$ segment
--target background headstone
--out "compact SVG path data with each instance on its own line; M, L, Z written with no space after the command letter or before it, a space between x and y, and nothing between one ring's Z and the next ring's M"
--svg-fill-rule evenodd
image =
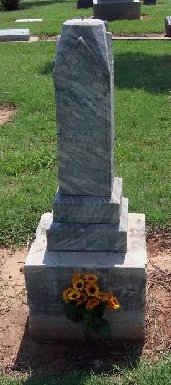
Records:
M144 0L144 5L156 5L156 0Z
M0 41L28 41L30 37L30 34L29 29L3 29L1 30L0 31Z
M165 26L166 36L171 37L171 16L167 16L165 19Z
M77 3L77 8L79 9L84 8L88 8L93 7L93 0L78 0Z
M94 17L97 18L104 20L108 20L127 19L139 19L140 17L140 1L138 0L93 0L93 3Z
M44 20L42 19L18 19L14 21L18 23L23 23L28 22L26 23L31 22L41 22Z

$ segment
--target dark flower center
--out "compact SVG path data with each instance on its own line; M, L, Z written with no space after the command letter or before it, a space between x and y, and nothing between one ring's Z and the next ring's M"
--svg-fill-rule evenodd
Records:
M88 290L90 290L90 293L95 293L96 289L92 287Z
M82 287L82 283L80 281L77 285L77 288L81 288Z

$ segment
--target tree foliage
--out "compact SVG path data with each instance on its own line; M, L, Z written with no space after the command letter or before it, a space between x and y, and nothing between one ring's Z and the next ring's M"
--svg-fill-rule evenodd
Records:
M18 9L19 4L20 0L0 0L0 1L3 6L5 11L14 11Z

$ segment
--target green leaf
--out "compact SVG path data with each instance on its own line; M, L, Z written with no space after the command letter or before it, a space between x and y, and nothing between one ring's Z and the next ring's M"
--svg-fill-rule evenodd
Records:
M95 320L92 326L94 332L100 335L104 338L111 338L111 334L112 335L110 326L107 320L103 319L97 319L99 320Z
M69 304L63 304L63 309L64 313L68 318L74 322L77 322L75 323L82 321L83 317L82 313L77 305L75 304L67 303Z
M101 303L96 307L94 308L92 313L93 313L94 318L103 318L105 307L106 306L105 303Z

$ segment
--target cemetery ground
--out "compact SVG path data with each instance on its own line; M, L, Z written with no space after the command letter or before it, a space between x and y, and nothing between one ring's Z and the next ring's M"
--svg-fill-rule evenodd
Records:
M47 36L55 36L61 32L62 23L69 18L77 18L81 16L88 17L93 16L93 9L91 8L77 10L76 4L76 0L60 0L56 1L50 0L42 0L38 1L34 0L31 1L27 0L19 2L19 10L14 12L4 12L0 3L0 22L1 28L29 28L32 35L39 35L43 40ZM141 2L141 13L142 17L141 20L118 20L109 22L109 30L115 34L113 35L139 35L158 34L156 35L163 34L164 36L165 30L164 21L165 17L171 15L171 4L170 0L157 0L156 6L145 6ZM30 23L15 23L15 19L24 19L27 18L42 18L44 22Z
M129 212L146 212L149 263L148 268L148 287L146 329L146 340L144 346L140 344L95 344L88 346L81 344L52 344L29 341L28 328L28 310L24 285L23 269L26 253L42 213L51 210L52 202L56 188L56 161L55 157L56 139L54 93L52 74L55 52L55 42L0 44L0 90L1 104L15 110L15 116L7 118L7 123L0 126L3 154L1 161L1 246L1 283L0 287L1 305L0 309L2 322L0 332L1 358L1 369L11 378L0 376L0 384L75 384L95 385L106 384L145 384L169 385L171 365L170 358L171 328L170 286L171 280L170 243L170 146L169 142L170 128L170 42L118 42L113 43L115 58L115 82L116 142L117 175L124 178L124 194L129 197ZM48 372L48 377L42 377L42 372ZM68 373L65 378L58 375ZM57 377L50 377L51 372ZM142 357L139 364L135 364Z

